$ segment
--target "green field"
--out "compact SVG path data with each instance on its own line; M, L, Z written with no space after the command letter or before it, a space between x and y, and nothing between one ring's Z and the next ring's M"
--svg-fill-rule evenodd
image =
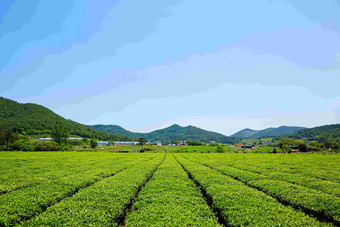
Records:
M0 152L0 226L167 226L340 226L340 153L277 154L233 153L178 153L177 148L168 148L170 152L148 153L80 152Z

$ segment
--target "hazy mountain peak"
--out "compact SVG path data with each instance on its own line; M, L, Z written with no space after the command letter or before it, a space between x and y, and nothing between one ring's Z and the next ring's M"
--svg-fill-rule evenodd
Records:
M276 127L272 127L261 130L254 130L247 128L240 131L232 135L231 136L231 137L250 138L257 138L269 136L278 136L286 134L288 134L290 135L297 131L304 129L306 129L304 127L290 126L282 126L275 128Z

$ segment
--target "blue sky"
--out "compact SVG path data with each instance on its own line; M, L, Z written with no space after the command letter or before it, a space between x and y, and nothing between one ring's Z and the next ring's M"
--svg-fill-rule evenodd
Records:
M115 124L134 131L146 132L176 123L183 126L192 125L229 135L244 128L262 129L284 125L312 127L327 124L340 123L340 2L336 0L313 1L273 0L206 1L196 0L150 1L124 0L82 1L2 0L0 6L0 95L24 103L30 102L43 105L64 117L85 124Z

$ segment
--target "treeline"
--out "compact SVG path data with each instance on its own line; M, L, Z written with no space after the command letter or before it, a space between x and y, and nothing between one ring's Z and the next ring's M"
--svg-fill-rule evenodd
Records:
M283 151L290 151L293 149L297 149L301 152L316 151L327 150L329 149L336 150L340 149L340 145L338 141L328 140L323 142L313 141L306 141L302 139L301 139L284 138L277 142L272 144L272 146L276 146L280 147Z
M328 141L340 141L340 124L332 124L334 125L329 125L317 127L314 128L301 130L296 132L291 135L291 138L300 139L306 139L310 141L316 141L320 143L322 143Z
M27 135L22 135L18 133L13 132L9 129L5 129L1 124L0 126L0 150L13 151L11 150L28 151L59 151L61 148L57 142L53 141L31 141L28 137Z
M105 140L128 141L132 140L130 137L112 134L98 131L88 126L77 123L70 120L67 120L56 114L52 111L42 106L35 104L21 104L11 100L0 97L0 122L4 128L9 129L15 133L21 134L32 135L50 135L53 125L57 122L61 122L68 128L71 135L90 138L92 137L101 140Z
M69 139L70 134L68 128L61 122L56 122L51 131L52 140L33 140L28 136L24 134L23 135L16 132L11 131L10 129L6 129L0 124L0 151L62 151L71 151L74 147L79 146L83 146L85 149L89 144L92 149L95 149L98 145L97 140L93 137L90 139L86 138L78 139ZM114 145L114 141L110 141L107 145Z

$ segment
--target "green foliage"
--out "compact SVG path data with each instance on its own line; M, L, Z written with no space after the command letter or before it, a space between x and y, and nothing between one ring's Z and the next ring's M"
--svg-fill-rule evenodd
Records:
M307 145L305 144L299 144L298 147L299 151L302 152L307 152L308 150Z
M98 152L0 152L0 226L119 226L205 226L217 226L216 218L203 199L202 189L211 197L211 207L215 210L219 210L226 226L333 226L328 222L319 222L304 213L307 208L335 220L339 221L340 195L339 154L329 153L324 155L316 153L310 154L238 154L230 153L216 154L168 154L164 160L164 154L126 154ZM116 222L127 214L126 223ZM302 208L295 209L282 203ZM131 210L125 209L132 202ZM186 174L180 164L184 166ZM272 197L279 198L280 202ZM175 156L179 163L174 160Z
M56 122L51 131L51 135L52 139L60 145L62 144L66 144L67 143L67 139L69 136L69 131L67 127L62 123L64 122Z
M83 138L82 140L83 144L87 145L88 143L89 145L89 139L87 138Z
M320 151L322 147L322 144L321 144L316 141L313 141L309 143L308 148L312 151Z
M145 186L136 200L132 208L133 212L128 214L125 226L220 226L217 221L217 219L204 200L201 194L192 181L188 177L184 170L174 158L172 155L167 155L166 159L155 173L152 179Z
M118 216L136 192L138 188L162 160L164 156L151 154L146 154L142 156L134 154L111 154L59 152L40 153L17 153L11 152L0 155L0 177L2 193L0 197L0 226L13 226L19 223L24 226L46 226L50 225L59 226L110 226L114 218ZM24 223L19 222L32 219ZM48 207L47 211L41 212Z
M239 179L240 181L253 187L257 188L266 193L275 197L288 204L305 209L325 214L329 218L340 222L340 185L339 187L340 177L338 169L338 157L326 157L318 154L310 155L291 155L279 154L274 156L270 156L263 154L244 154L240 157L231 155L233 154L221 156L222 154L204 155L196 156L195 161L206 165L230 177Z
M339 143L335 141L328 141L324 142L324 147L327 149L339 149L340 147Z
M144 152L144 146L147 141L148 140L146 140L142 137L140 137L138 141L140 146L142 146L142 150L139 152Z
M58 143L54 141L44 140L40 140L42 141L38 141L35 143L34 150L37 151L58 151L60 148Z
M292 139L286 138L284 138L280 140L279 146L280 148L284 148L289 146L294 145L294 143Z
M68 139L67 142L68 145L75 146L80 146L84 144L86 144L84 145L88 144L88 142L83 140L84 139L79 140L81 139Z
M138 165L128 169L111 177L101 177L99 182L98 179L86 180L91 183L98 182L90 187L83 186L85 187L72 197L66 199L52 207L42 214L22 224L25 226L44 226L52 224L56 226L118 226L118 218L122 213L131 200L137 192L138 188L142 186L148 179L149 176L154 172L161 161L161 155L154 160L143 163L138 160L133 163ZM131 167L125 163L110 171L112 173L116 173L126 167Z
M224 153L224 147L220 145L219 144L216 148L216 153Z
M4 128L0 123L0 151L2 146L6 150L7 150L10 143L12 143L18 140L18 135L14 133L10 130L8 129L4 129Z
M63 151L72 151L73 149L74 148L70 145L68 144L64 144L58 148L60 149L58 150Z
M281 127L275 128L268 128L263 130L259 130L245 129L238 132L230 136L232 136L232 137L251 138L255 138L268 137L286 135L290 135L297 131L304 129L306 129L302 127L282 126Z
M14 101L0 97L0 121L6 129L11 129L11 131L29 135L40 135L44 134L47 135L51 133L56 122L62 122L69 130L70 134L88 138L93 137L102 140L106 141L111 140L133 140L126 136L115 135L98 131L88 126L80 124L71 120L67 120L48 109L42 106L35 104L20 104Z
M201 142L194 141L188 140L187 143L188 146L202 146L205 145Z
M335 124L331 125L327 125L313 128L309 129L306 129L298 131L293 134L292 133L292 138L303 139L307 139L310 141L324 142L327 141L340 141L340 124Z
M26 140L19 140L15 141L16 142L10 144L9 147L10 150L25 151L33 151L34 149L34 145L33 143Z
M289 206L285 206L279 203L273 198L256 189L249 187L243 183L238 181L219 172L196 162L192 162L180 155L175 155L178 160L191 175L206 191L213 199L213 206L219 209L222 213L223 217L227 217L227 226L282 226L286 225L299 226L315 226L320 225L320 223L301 212L295 210ZM201 162L203 156L196 155L195 158L198 158ZM187 159L189 157L194 158L190 155L186 155ZM218 157L225 154L218 154ZM218 163L218 158L214 161Z
M289 153L291 150L290 146L296 146L300 152L307 152L308 150L307 144L303 141L305 140L298 139L284 138L280 140L279 147L283 149L285 151Z
M130 137L137 138L143 137L147 140L154 141L162 141L168 143L178 141L189 141L187 140L198 142L210 142L211 140L215 141L219 143L234 143L240 140L237 138L228 137L224 135L217 133L205 130L192 126L182 127L175 124L167 128L158 130L148 133L136 133L128 131L124 129L119 126L111 125L94 125L90 127L94 127L93 128L103 132L114 133L114 134L125 135Z
M97 140L92 138L90 141L90 145L92 149L95 149L98 145Z

